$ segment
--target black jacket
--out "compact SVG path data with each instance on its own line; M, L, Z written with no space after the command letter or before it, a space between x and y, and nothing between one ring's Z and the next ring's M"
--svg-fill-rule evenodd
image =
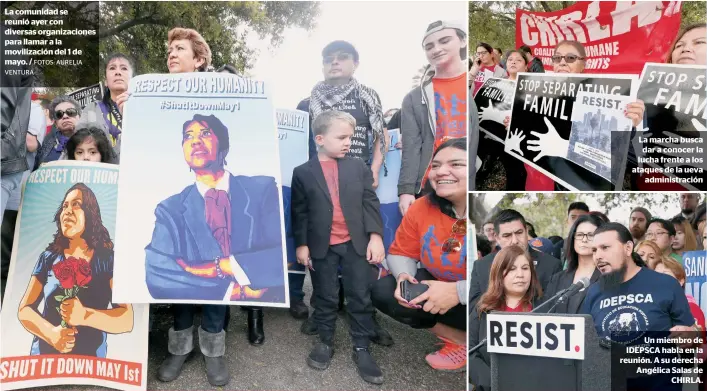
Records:
M490 362L490 356L485 345L469 356L469 382L475 386L477 391L491 391L491 385ZM487 312L482 313L480 317L475 304L470 313L468 320L468 348L471 349L487 338L486 318ZM538 299L533 301L533 309L542 302Z
M320 162L316 157L294 169L292 181L292 227L296 247L308 245L311 258L324 258L328 251L333 217L333 204ZM380 203L372 186L373 182L371 171L361 159L346 157L337 160L339 183L339 202L344 215L354 249L360 256L365 256L369 240L369 234L376 233L383 235L382 220L380 213Z
M491 267L493 260L497 253L492 253L475 262L472 271L469 292L469 305L474 307L481 295L487 291ZM534 262L537 276L541 284L544 291L553 275L563 270L559 260L549 255L533 249L529 249L530 255Z
M552 276L543 297L546 300L550 298L558 292L571 286L574 279L574 271L564 270ZM552 313L565 314L578 314L580 311L588 289L587 288L569 297L567 301L559 304L553 309ZM590 279L590 283L596 282L599 278L601 274L596 268ZM555 304L548 304L548 309L554 305Z
M2 58L3 63L0 77L1 113L1 175L7 175L22 172L29 169L26 159L26 135L30 117L32 86L34 79L29 66L27 56L13 55L8 56L3 53ZM17 35L5 34L3 39L7 40L20 39ZM25 61L22 65L13 64L9 61ZM20 45L11 48L21 50ZM2 28L5 33L6 27L4 22Z
M535 57L530 63L530 67L529 65L528 70L529 72L540 73L545 73L544 68L544 67L541 60Z

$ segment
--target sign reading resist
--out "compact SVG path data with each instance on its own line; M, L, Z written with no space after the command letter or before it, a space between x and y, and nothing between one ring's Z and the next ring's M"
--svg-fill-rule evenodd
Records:
M487 316L488 343L487 348L488 353L497 353L584 360L584 335L585 331L584 319L579 317L511 315L499 313L492 313Z

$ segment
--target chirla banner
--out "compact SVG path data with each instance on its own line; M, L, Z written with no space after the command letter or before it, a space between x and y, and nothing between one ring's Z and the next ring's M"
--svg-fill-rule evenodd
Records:
M630 143L630 128L620 108L625 106L634 97L637 77L632 75L562 74L519 73L515 91L508 137L505 141L505 151L543 173L571 191L595 190L600 191L620 190Z
M645 128L633 139L639 165L636 172L642 175L639 185L640 190L666 190L652 187L668 183L675 183L693 190L707 190L705 180L707 137L707 67L696 65L662 64L645 64L638 92L638 98L644 101L646 108L644 116Z
M131 98L126 102L122 144L116 236L122 245L116 249L120 261L115 270L114 300L139 303L212 303L288 307L286 246L282 198L282 186L278 134L269 84L228 73L142 74L130 80Z
M43 165L28 177L18 218L3 310L0 314L2 325L2 343L0 349L0 380L3 390L74 384L101 386L124 390L145 390L148 352L148 333L149 307L143 304L120 304L112 299L113 272L115 265L115 231L118 173L118 166L99 163L58 161Z
M707 313L707 251L704 250L700 251L685 252L683 255L683 264L686 276L685 288L685 292L696 300L703 312Z
M287 264L289 273L305 273L305 267L298 263L295 254L296 250L291 228L291 181L294 168L308 161L309 133L309 113L304 111L284 109L277 109L276 114L277 118L282 184L282 189L286 238Z
M72 98L84 109L89 103L96 101L100 101L103 97L103 83L99 83L94 85L87 87L79 89L68 94Z
M645 62L664 62L679 29L681 20L681 1L581 1L569 7L555 12L532 12L520 9L516 9L516 47L529 46L534 57L541 59L546 70L552 71L553 67L551 58L556 45L563 40L574 40L583 43L586 53L586 70L592 73L626 73L639 74Z

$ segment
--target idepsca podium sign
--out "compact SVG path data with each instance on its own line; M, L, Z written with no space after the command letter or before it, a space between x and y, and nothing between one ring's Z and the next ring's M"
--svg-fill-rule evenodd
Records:
M498 353L583 360L585 349L584 344L585 326L583 317L535 316L498 313L492 313L487 316L487 352L492 353Z

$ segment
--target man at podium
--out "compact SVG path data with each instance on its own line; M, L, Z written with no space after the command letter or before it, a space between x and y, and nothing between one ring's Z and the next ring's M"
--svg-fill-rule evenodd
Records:
M649 343L647 335L669 335L676 336L683 334L687 339L695 335L688 332L697 331L696 322L692 315L684 292L677 281L670 276L661 274L649 269L633 250L634 245L630 231L619 223L608 223L595 230L592 246L595 264L601 273L598 283L589 287L582 311L592 316L598 335L615 349L624 346L634 346ZM676 375L668 373L629 378L627 382L627 390L681 390L682 385L672 381Z

